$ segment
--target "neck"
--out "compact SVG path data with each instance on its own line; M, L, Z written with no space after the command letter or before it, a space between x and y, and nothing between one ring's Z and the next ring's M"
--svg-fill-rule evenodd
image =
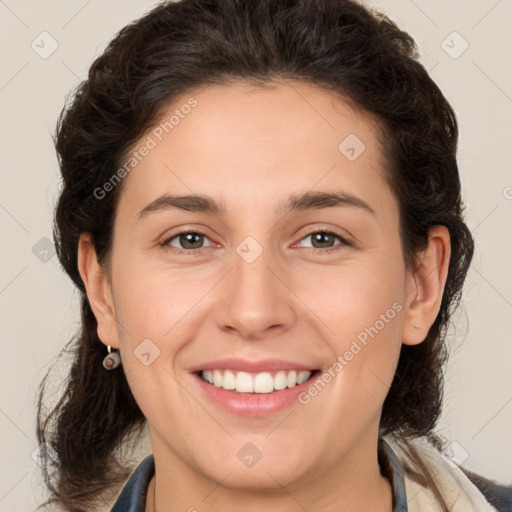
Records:
M149 485L145 512L176 512L185 510L207 512L234 512L242 509L247 512L258 512L262 510L278 510L284 512L295 512L300 509L312 512L321 512L335 509L342 510L371 510L375 512L392 512L392 490L390 482L381 473L377 456L377 436L370 445L362 439L339 460L329 466L323 466L303 474L294 482L282 485L272 472L271 468L267 468L266 476L251 485L246 484L230 485L230 475L233 476L233 471L227 471L225 476L217 482L196 471L173 454L169 457L161 457L167 452L158 449L161 445L152 441L155 463L156 473Z

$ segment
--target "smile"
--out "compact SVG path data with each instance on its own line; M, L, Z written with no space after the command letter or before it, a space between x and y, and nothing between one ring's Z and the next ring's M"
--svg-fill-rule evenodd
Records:
M321 370L278 370L274 372L265 372L255 373L224 369L222 370L201 370L190 373L208 401L227 412L238 416L255 417L261 417L279 413L298 403L298 395L310 386L314 385L316 380L321 378Z
M241 371L221 370L215 369L213 370L204 370L198 372L199 377L204 381L216 387L222 388L226 390L234 390L240 393L256 393L263 394L295 387L305 382L311 378L313 374L320 370L308 371L284 370L269 372L252 373Z

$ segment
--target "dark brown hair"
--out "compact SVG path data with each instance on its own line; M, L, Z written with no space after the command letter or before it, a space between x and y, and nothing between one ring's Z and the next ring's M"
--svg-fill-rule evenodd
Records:
M62 189L55 212L54 239L61 264L81 293L82 329L66 348L74 359L59 402L47 412L43 407L49 375L40 386L37 437L55 450L57 458L52 475L48 465L44 476L50 492L50 501L76 512L85 510L119 488L132 470L123 461L119 450L138 438L146 421L133 397L121 367L108 372L101 366L106 351L96 332L97 326L77 266L77 244L80 233L91 232L99 261L107 266L116 207L123 187L119 185L101 199L94 192L112 177L131 148L156 122L174 98L202 86L240 80L259 85L290 79L311 83L344 98L375 120L380 128L387 180L397 199L400 211L400 232L404 258L409 268L414 268L419 251L427 247L429 227L446 225L451 237L451 258L440 311L423 344L402 347L396 373L382 410L381 435L389 433L406 438L431 434L441 411L444 364L448 355L444 339L451 315L460 302L461 290L473 253L473 240L464 220L456 155L458 132L454 111L419 61L414 40L384 16L350 0L185 0L160 4L144 16L123 28L90 67L88 78L79 85L65 105L58 120L55 140L62 176Z

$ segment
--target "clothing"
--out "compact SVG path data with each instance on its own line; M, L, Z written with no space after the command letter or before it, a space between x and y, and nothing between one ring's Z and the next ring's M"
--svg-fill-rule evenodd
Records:
M484 478L456 465L448 459L424 438L418 438L409 441L432 476L451 512L512 512L512 484L507 486ZM379 464L383 475L387 477L391 484L393 492L393 512L443 512L432 490L426 486L423 478L404 443L389 435L379 438L378 449ZM144 512L148 486L155 472L154 455L149 455L141 462L125 485L113 507L110 512Z

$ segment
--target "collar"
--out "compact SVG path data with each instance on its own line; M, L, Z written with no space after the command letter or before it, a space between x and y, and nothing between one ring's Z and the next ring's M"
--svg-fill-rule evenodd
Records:
M139 464L129 479L110 512L145 512L147 492L149 484L155 472L155 466L153 454L150 454Z
M154 456L150 454L138 465L123 488L111 511L112 512L144 512L145 508L148 486L155 472ZM378 444L378 458L382 474L387 477L391 484L393 493L393 512L408 512L405 488L404 475L401 465L396 455L388 443L380 436Z

